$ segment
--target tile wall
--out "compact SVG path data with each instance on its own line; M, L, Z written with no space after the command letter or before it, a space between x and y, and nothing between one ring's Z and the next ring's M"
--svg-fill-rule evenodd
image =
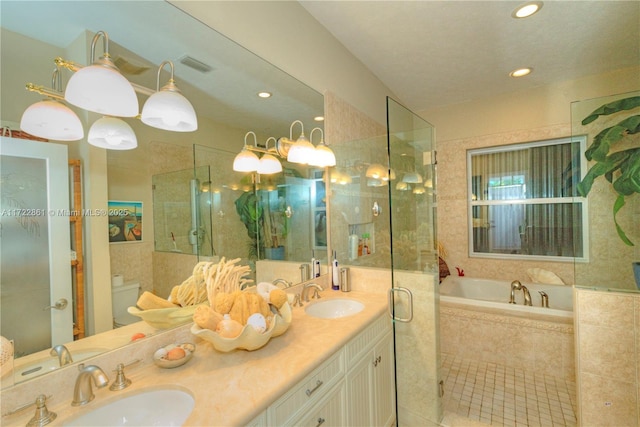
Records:
M581 289L577 288L574 295L574 307L576 330L576 345L578 416L579 426L603 426L636 427L640 424L640 294Z

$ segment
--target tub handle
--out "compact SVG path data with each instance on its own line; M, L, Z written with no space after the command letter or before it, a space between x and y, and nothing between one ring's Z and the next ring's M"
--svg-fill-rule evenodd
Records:
M388 313L391 318L395 321L406 323L410 322L413 318L413 300L411 291L409 289L401 287L393 287L388 290ZM405 318L400 318L395 315L394 304L394 293L396 292L405 293L408 298L408 316Z

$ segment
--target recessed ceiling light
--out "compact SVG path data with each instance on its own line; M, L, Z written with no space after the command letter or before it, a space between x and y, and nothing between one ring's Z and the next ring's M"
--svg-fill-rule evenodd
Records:
M316 116L315 118L314 116L314 121L320 122L324 121L324 117L322 116Z
M513 77L522 77L527 75L531 73L532 72L532 68L519 68L521 69L517 69L509 73L510 76Z
M272 96L273 95L269 92L263 91L264 92L260 92L256 95L261 98L268 98Z
M524 4L515 9L512 13L512 18L525 18L530 16L534 14L539 11L542 7L543 3L540 1L532 1Z

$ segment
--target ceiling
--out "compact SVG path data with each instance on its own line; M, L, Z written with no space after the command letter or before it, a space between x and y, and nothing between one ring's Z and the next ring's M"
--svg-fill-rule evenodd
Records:
M305 1L299 3L386 85L410 109L418 111L556 83L640 64L640 1L545 1L540 11L529 18L517 19L511 17L513 10L525 1ZM517 80L508 76L509 72L522 67L533 67L533 73Z

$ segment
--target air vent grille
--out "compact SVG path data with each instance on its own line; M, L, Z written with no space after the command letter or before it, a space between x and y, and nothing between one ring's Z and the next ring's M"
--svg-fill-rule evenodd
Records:
M192 57L185 55L179 59L179 62L191 68L204 73L209 72L214 69L210 66Z

